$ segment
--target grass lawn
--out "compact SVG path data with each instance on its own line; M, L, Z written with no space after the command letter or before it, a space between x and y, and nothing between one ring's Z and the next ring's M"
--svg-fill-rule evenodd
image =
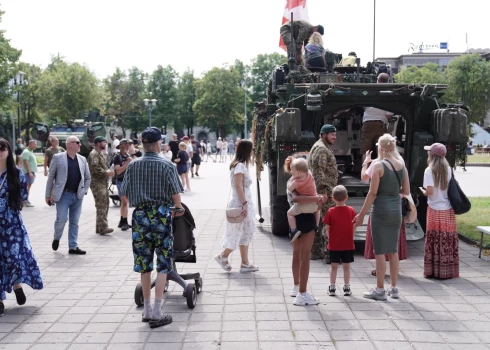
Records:
M472 155L470 155L469 154L467 163L490 163L490 154L476 154Z
M479 243L480 241L481 233L476 230L476 226L490 226L490 197L472 197L474 198L469 198L472 204L471 210L465 214L456 216L457 222L457 229L459 233ZM483 241L483 247L486 249L490 249L490 235L484 234Z
M44 163L44 154L36 154L36 160L38 165L43 165Z

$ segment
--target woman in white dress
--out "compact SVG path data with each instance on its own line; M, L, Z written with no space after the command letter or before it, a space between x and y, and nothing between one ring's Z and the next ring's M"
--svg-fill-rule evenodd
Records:
M255 216L252 199L251 188L252 181L248 170L248 166L251 160L253 146L251 141L245 140L238 145L236 154L234 159L230 165L230 178L232 195L228 205L231 208L242 207L242 214L245 218L241 223L232 223L226 222L225 232L221 245L224 250L219 254L215 256L215 259L224 270L230 272L232 269L228 261L228 256L239 247L241 258L241 264L240 273L259 271L259 267L250 263L248 257L249 245L252 240L255 230L255 224L254 220Z
M220 160L223 162L227 162L228 145L228 141L227 143L226 139L223 139L221 151L221 156Z

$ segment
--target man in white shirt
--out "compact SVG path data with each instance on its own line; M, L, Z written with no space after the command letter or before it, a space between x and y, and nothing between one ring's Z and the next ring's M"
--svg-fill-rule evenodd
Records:
M364 111L361 134L361 151L363 162L367 151L375 150L375 145L380 137L387 132L386 125L388 121L393 115L393 113L372 107L366 107ZM389 80L389 75L385 73L381 73L378 77L377 83L387 83Z
M221 157L222 142L221 137L218 137L218 141L216 143L216 157L217 159L219 155ZM221 163L221 160L220 161Z
M120 141L118 138L118 135L116 134L114 134L113 137L112 150L111 148L112 154L116 153L118 149L117 148L118 145L119 147Z

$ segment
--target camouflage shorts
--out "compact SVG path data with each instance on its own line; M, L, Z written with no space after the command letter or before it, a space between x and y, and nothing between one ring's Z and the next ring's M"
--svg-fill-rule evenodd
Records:
M171 257L173 253L172 219L169 207L164 205L140 205L133 211L132 220L132 243L134 259L134 271L144 273L153 271L154 265L154 253L157 258L156 271L162 273L169 273L173 270Z

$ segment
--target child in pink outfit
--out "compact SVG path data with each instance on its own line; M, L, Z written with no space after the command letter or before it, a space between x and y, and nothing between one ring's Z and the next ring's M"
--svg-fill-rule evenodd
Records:
M288 192L296 191L299 195L312 196L318 196L316 189L315 181L308 169L308 164L306 160L302 158L292 160L290 167L291 178L288 182L287 187ZM293 242L303 233L297 229L295 216L304 213L314 213L317 225L319 224L320 218L320 213L317 203L302 204L294 203L288 211L287 214L290 231L291 242Z

